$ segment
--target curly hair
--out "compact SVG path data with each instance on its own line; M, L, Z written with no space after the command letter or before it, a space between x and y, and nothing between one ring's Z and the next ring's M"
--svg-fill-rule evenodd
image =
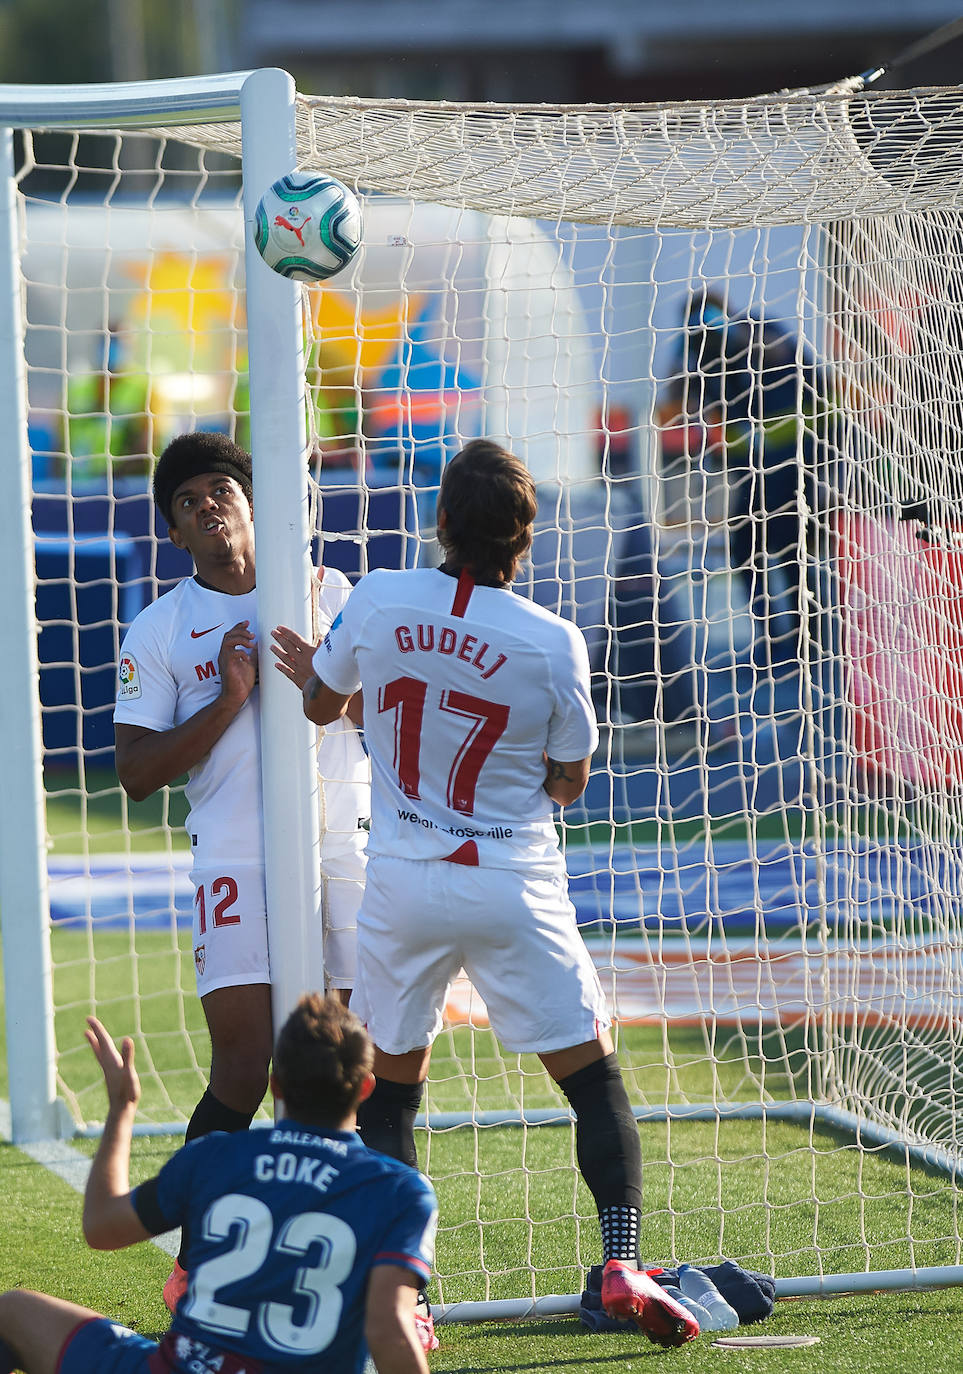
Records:
M157 462L153 477L153 496L155 504L169 526L173 526L172 505L175 492L185 481L204 473L216 472L225 474L237 481L249 502L253 502L252 457L226 435L218 432L197 431L177 436L167 445Z

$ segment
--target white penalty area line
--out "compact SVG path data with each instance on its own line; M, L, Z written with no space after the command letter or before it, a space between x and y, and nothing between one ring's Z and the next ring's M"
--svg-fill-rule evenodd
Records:
M77 1193L83 1196L91 1166L91 1160L64 1141L53 1140L31 1143L20 1143L13 1146L38 1165L67 1183ZM168 1256L175 1258L179 1250L180 1228L174 1231L152 1238L151 1243ZM11 1142L11 1123L9 1103L0 1099L0 1139Z

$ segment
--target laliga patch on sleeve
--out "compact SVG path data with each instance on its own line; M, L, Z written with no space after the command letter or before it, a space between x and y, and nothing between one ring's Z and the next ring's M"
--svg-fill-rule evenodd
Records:
M138 669L135 661L130 655L124 654L118 666L118 681L117 700L121 701L140 698L142 694Z

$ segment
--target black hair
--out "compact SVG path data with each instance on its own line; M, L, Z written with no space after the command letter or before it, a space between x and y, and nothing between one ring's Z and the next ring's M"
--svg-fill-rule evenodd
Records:
M170 527L175 523L172 517L172 505L174 494L183 483L198 475L209 472L224 473L238 482L249 502L253 504L252 458L225 434L217 432L197 431L176 437L165 448L156 465L153 477L153 500Z

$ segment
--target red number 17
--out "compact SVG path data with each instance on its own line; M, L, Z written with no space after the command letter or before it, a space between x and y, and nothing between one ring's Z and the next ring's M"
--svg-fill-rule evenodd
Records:
M508 723L510 708L455 690L442 691L439 706L443 711L466 718L472 722L464 741L456 753L449 770L446 799L452 809L466 815L473 815L476 787L482 767ZM400 787L407 797L416 800L420 798L420 752L428 685L416 679L401 677L388 683L379 692L378 713L394 710L395 714L395 765Z

